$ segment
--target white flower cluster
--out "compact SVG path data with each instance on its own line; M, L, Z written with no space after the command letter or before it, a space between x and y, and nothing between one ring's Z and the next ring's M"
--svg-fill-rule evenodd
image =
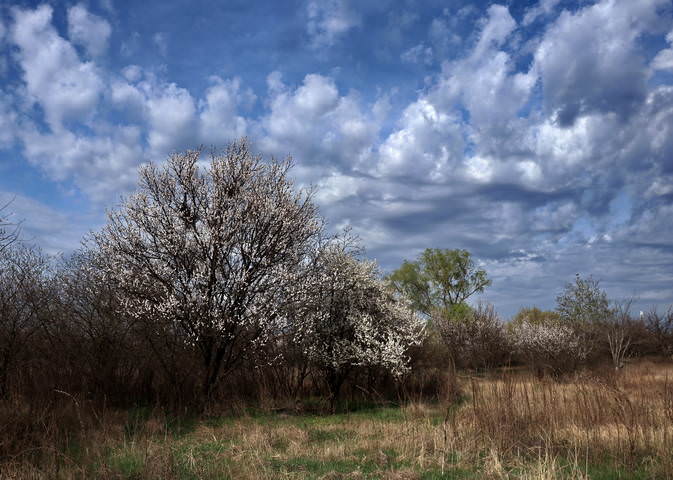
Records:
M330 371L347 371L354 366L382 366L396 376L408 371L407 349L412 345L418 344L422 339L424 332L423 322L416 316L408 304L394 296L379 278L378 268L374 262L358 260L354 254L341 246L333 244L323 249L312 266L310 280L303 287L303 300L294 311L290 321L294 342L301 346L304 354L310 362L319 368Z
M516 351L528 359L530 363L536 366L549 368L556 372L560 372L566 369L571 369L585 359L588 353L582 340L576 331L572 328L555 322L541 323L534 323L525 320L515 325L511 332L511 341Z

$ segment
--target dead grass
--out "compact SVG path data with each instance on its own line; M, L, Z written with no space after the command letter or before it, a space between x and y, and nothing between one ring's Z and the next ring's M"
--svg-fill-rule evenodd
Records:
M621 377L604 381L585 374L563 382L541 381L526 375L461 379L464 396L460 404L440 405L412 403L400 408L385 407L334 415L292 415L267 413L177 421L153 411L108 412L95 418L82 414L81 432L58 444L48 437L31 449L22 450L4 458L0 468L2 479L277 479L347 479L383 478L398 479L480 478L495 479L673 479L673 384L673 366L645 362L628 366Z

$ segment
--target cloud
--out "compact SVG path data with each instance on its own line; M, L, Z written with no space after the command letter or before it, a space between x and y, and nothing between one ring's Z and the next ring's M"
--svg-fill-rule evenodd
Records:
M240 79L224 80L218 77L213 77L211 86L207 89L204 100L200 101L200 137L202 142L209 145L222 145L232 140L247 135L249 121L245 117L238 114L239 107L248 108L255 102L256 97L250 88L242 88Z
M82 238L89 230L91 226L87 217L70 215L24 195L8 191L0 191L0 205L8 204L7 209L12 215L12 220L20 224L21 240L29 244L38 244L48 255L54 255L71 252L79 245Z
M528 26L540 18L546 16L550 15L555 9L560 2L560 0L541 0L536 6L528 8L525 13L522 22L524 26Z
M270 95L270 112L260 120L259 125L262 149L267 152L282 156L292 153L296 158L308 164L319 163L328 168L352 168L365 160L378 133L379 123L373 114L368 115L362 107L357 95L353 93L341 96L332 78L316 74L310 74L305 76L301 86L294 89L285 85L277 74L269 77Z
M8 148L13 145L16 133L18 119L13 107L13 99L11 95L7 94L0 90L0 148Z
M308 18L306 29L313 46L317 48L334 45L340 37L356 26L360 25L361 19L359 15L350 8L347 0L326 0L320 1L312 0L307 3L306 9Z
M449 18L439 17L432 20L428 33L429 39L433 46L437 56L440 58L446 56L451 46L458 45L461 41L461 37L455 32L455 28L450 23Z
M100 6L106 11L111 14L115 14L115 9L114 7L113 0L100 0Z
M20 135L24 145L24 155L32 163L39 166L55 180L63 181L73 178L81 190L94 202L107 203L115 201L120 194L131 190L135 184L137 167L145 159L141 146L141 131L136 127L117 127L107 134L101 131L96 136L88 137L80 136L68 131L62 131L55 134L43 134L34 129L22 131Z
M148 143L152 150L162 155L191 146L196 133L196 107L195 102L189 91L172 83L149 89L146 106L149 125Z
M90 13L82 4L78 4L69 8L67 13L68 23L68 36L73 43L84 48L90 57L97 57L105 53L111 33L111 28L109 23L105 19Z
M409 63L419 63L429 65L433 62L433 52L432 48L425 45L426 44L421 43L405 51L400 55L400 59L404 62Z
M165 32L157 32L152 36L152 40L163 57L167 56L168 48L168 38Z
M445 62L435 85L425 94L406 108L396 130L380 145L377 172L382 175L395 175L435 182L445 180L458 172L457 168L463 163L462 177L479 182L488 181L494 172L493 157L502 154L501 144L488 145L510 136L514 124L518 122L517 113L525 104L536 82L535 75L515 72L516 67L508 54L499 49L516 28L516 23L506 7L495 5L488 8L487 17L482 23L479 35L471 51L463 57L451 62ZM468 152L475 148L484 155L469 157ZM469 114L469 122L465 122L464 113Z
M463 158L464 143L460 121L453 115L441 112L425 99L421 99L406 107L399 123L399 129L390 134L378 149L379 157L374 173L388 177L396 177L429 181L440 181L447 178L455 165Z
M647 73L637 43L642 34L658 22L658 9L667 4L666 0L644 0L635 2L602 1L573 13L566 11L548 28L535 54L534 68L539 74L543 82L545 106L548 112L555 115L562 126L570 126L581 116L594 112L615 114L624 119L633 114L646 96Z
M35 10L13 9L14 22L11 34L11 40L19 49L18 55L29 100L38 102L44 110L46 118L51 128L56 131L61 129L65 120L90 117L94 112L104 85L96 66L90 62L81 62L71 44L59 36L51 25L52 8L43 4Z
M477 58L482 56L484 53L492 48L500 47L510 35L516 27L516 23L509 12L507 7L495 4L489 7L487 12L488 17L483 20L483 25L478 42L474 49L473 57Z
M655 57L652 62L652 68L656 70L668 70L673 71L673 48L668 48L660 50ZM669 44L673 47L673 31L670 31L666 37Z

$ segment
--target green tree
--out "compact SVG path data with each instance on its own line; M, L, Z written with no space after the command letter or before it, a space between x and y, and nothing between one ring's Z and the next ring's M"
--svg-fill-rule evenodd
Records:
M599 325L609 320L613 312L609 305L609 303L606 293L600 288L599 281L595 280L591 276L587 279L581 278L579 274L576 274L575 282L566 284L563 292L557 298L557 311L562 322L575 327L582 327Z
M388 279L393 288L400 294L408 297L411 301L414 309L430 317L433 312L441 311L450 316L469 309L465 302L474 293L483 292L484 288L491 284L484 269L478 269L469 251L460 249L426 249L416 261L410 262L405 260L401 267L389 275Z

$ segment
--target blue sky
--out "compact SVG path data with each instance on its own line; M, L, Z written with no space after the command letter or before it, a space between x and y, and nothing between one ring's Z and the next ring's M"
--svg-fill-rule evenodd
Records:
M369 255L388 271L426 248L468 248L488 271L494 283L483 297L507 317L523 306L553 307L556 295L577 273L595 276L613 299L637 298L636 309L673 304L673 9L670 0L552 0L503 2L298 0L284 1L147 1L93 0L86 2L3 2L0 8L0 199L10 200L14 219L23 221L24 236L51 253L70 253L88 231L102 226L105 211L134 189L138 165L161 161L172 152L201 145L218 146L246 134L260 154L294 158L297 183L317 186L316 199L332 230L349 226L360 235Z

